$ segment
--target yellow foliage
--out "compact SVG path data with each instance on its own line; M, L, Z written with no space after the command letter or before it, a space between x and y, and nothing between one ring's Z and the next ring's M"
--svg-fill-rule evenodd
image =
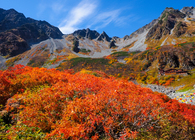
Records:
M119 61L116 59L112 59L107 63L112 64L114 64L112 63Z
M89 70L83 69L79 72L85 74L90 74L95 73Z
M126 63L130 63L132 60L132 58L125 58L124 61L125 59Z
M78 56L72 53L68 53L68 55L67 59L70 60L70 59L78 57Z

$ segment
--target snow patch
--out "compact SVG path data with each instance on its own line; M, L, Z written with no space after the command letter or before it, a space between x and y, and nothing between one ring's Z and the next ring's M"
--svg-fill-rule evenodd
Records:
M166 39L162 42L161 46L163 46L168 38L167 36Z
M175 28L171 29L170 34L171 36L173 33L173 31L174 29Z

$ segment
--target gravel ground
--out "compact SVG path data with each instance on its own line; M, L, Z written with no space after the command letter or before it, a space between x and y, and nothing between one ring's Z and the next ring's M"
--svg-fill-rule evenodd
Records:
M180 102L182 103L186 103L195 105L195 89L190 90L183 92L178 92L177 90L182 87L182 86L174 88L172 87L166 87L157 85L149 84L147 85L140 85L143 87L147 87L151 89L153 90L151 91L155 91L159 92L164 93L172 99L176 99Z
M171 87L167 87L158 85L150 84L146 84L148 85L141 84L141 87L147 87L151 89L153 91L155 91L166 94L168 96L172 99L175 99L182 103L185 103L195 105L195 87L194 85L194 89L183 92L176 91L180 88L184 86L175 87L177 88ZM135 81L130 81L132 82L133 82L133 83L138 85L139 84Z

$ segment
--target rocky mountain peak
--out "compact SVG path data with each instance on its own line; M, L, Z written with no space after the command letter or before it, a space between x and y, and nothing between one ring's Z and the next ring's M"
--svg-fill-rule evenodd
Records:
M100 41L105 41L103 40L110 42L111 38L103 31L98 37L97 40Z
M173 7L168 8L168 6L162 13L159 18L162 19L168 15L173 15L177 18L184 18L185 17L185 13L184 15L180 10L176 9L171 8Z
M100 35L97 31L93 30L90 30L89 28L86 29L78 30L72 33L73 36L80 38L96 39L99 41L105 41L103 40L110 42L111 38L103 31Z
M78 30L73 33L73 35L79 38L80 38L83 37L81 38L95 39L100 35L97 31L93 30L91 30L88 28L86 29Z
M22 25L26 23L27 21L26 17L21 13L18 12L13 9L6 10L2 9L0 11L0 32L11 29L15 28Z
M176 10L172 8L166 8L162 13L159 18L159 19L158 23L153 26L148 33L146 37L147 39L148 40L153 39L158 40L162 38L162 37L170 34L172 29L174 29L175 25L179 22L178 21L186 17L186 15L178 10L176 8ZM181 23L182 26L186 26L185 25ZM179 24L178 26L180 26Z
M113 36L111 40L117 41L115 40L121 39L119 37L115 36Z

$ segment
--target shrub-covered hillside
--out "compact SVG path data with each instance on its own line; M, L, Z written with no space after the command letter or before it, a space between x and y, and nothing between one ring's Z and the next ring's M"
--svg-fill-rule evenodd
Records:
M179 103L177 100L173 100L161 93L154 92L147 88L143 88L130 82L109 77L102 73L97 74L99 77L92 75L80 73L75 73L71 70L59 71L55 69L35 68L19 65L0 72L0 95L1 99L0 138L3 139L119 139L117 138L126 139L195 139L195 132L194 128L195 124L195 106L186 104Z

